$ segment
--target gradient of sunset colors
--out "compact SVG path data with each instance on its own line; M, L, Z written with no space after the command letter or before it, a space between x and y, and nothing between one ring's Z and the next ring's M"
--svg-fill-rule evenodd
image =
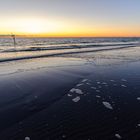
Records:
M19 35L30 35L52 37L88 37L95 36L99 37L102 36L106 37L111 36L140 36L140 20L139 16L140 10L140 0L5 0L0 2L0 34L8 34L13 33Z

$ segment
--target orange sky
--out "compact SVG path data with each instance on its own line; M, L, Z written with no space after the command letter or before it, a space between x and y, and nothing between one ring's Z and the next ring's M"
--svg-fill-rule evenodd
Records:
M135 0L135 2L131 0L123 0L125 1L119 0L115 1L109 0L86 0L88 1L82 0L70 0L72 1L66 0L42 0L38 1L32 0L28 1L26 0L22 1L14 0L11 3L11 0L6 0L1 2L0 9L0 34L10 34L12 33L18 35L32 36L55 37L117 37L121 36L122 37L140 36L140 21L139 17L140 9L139 4L140 6L140 0Z
M120 25L116 26L106 24L96 23L89 24L88 22L76 21L76 23L73 21L71 21L64 19L60 21L56 19L55 20L51 19L39 18L29 18L23 17L25 18L9 18L8 20L4 20L4 21L0 23L0 28L1 34L10 34L12 33L18 35L32 36L55 37L90 37L95 36L99 37L104 36L108 37L115 36L115 37L120 36L140 36L140 29L136 26L132 28L132 27L126 25L125 27L123 26L122 28Z
M18 35L24 35L28 36L35 35L33 36L60 37L90 37L95 36L99 37L104 36L108 37L111 36L140 36L140 28L139 28L136 26L132 27L127 25L121 27L121 25L115 26L114 26L110 24L102 24L97 22L90 24L87 22L78 21L78 20L75 22L64 19L60 21L56 19L55 20L51 19L39 18L29 18L23 17L25 18L17 18L19 19L14 18L6 20L0 23L0 28L1 34L10 34L12 33Z

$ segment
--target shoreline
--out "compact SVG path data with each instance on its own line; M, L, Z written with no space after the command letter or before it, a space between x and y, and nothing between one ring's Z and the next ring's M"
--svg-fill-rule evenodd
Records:
M32 49L27 51L25 50L18 51L14 50L12 53L12 51L8 52L1 52L0 62L16 61L20 60L29 59L41 58L48 57L54 57L66 55L75 54L92 53L108 51L117 50L115 51L120 50L132 48L139 48L138 46L134 45L126 45L128 46L123 45L121 46L107 46L109 47L104 46L100 47L102 46L95 47L97 46L91 47L92 46L86 47L81 47L81 46L74 48L75 47L70 48L58 49L60 48L48 49L45 47L45 50L40 50L40 49L41 48L37 48L35 49L39 49L39 50L32 50Z

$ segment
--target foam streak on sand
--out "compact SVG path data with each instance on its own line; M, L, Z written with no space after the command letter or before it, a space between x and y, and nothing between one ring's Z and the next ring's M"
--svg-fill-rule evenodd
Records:
M87 82L89 80L87 79L83 79L82 82Z
M77 102L80 101L80 97L78 95L76 98L72 99L73 102Z
M82 90L74 88L69 91L73 93L74 93L74 92L78 94L83 94Z
M119 134L115 134L115 137L119 139L123 139L122 138Z
M78 87L83 85L83 83L81 84L77 84L76 86Z
M110 80L111 82L115 82L115 80Z
M100 90L96 90L96 92L100 92Z
M113 110L113 108L109 102L102 102L105 107L109 109Z
M30 140L30 137L25 137L25 140Z
M120 85L125 88L128 86L124 85Z
M102 97L97 95L97 96L95 97L100 98Z
M71 94L67 94L69 98L70 97L73 96Z
M121 79L121 81L126 82L128 81L125 79Z

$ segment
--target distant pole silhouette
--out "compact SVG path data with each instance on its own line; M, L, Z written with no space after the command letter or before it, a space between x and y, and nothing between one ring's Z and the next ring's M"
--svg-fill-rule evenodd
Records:
M16 45L16 37L13 33L11 36L13 40L14 44L15 47Z

